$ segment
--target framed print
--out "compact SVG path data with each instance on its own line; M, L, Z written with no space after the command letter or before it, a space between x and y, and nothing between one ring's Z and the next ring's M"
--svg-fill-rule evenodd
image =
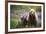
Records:
M13 1L9 2L8 1L8 5L7 9L8 9L6 13L7 13L6 16L7 14L6 19L7 17L6 22L7 25L6 28L7 26L6 31L8 33L12 33L25 32L31 32L44 31L45 29L45 13L44 8L45 10L44 6L45 7L44 3L32 2L19 2L21 1L17 2L19 1L13 2L15 1L11 2Z

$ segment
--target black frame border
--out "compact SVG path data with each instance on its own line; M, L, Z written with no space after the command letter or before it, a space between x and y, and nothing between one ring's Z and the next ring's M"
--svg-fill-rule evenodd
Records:
M5 34L12 33L20 33L24 32L22 33L27 32L34 32L45 31L45 3L41 2L32 2L20 1L11 1L5 0ZM16 3L25 3L36 4L43 4L43 12L44 10L43 15L43 30L34 30L30 31L32 30L28 31L18 31L14 32L16 31L12 32L8 32L8 4L9 2Z

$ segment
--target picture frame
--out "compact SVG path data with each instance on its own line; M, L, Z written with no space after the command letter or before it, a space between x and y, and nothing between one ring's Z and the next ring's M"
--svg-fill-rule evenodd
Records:
M26 1L24 2L24 1L8 1L8 0L5 0L5 32L7 34L7 33L21 33L21 32L39 32L39 31L45 31L45 4L41 2L27 2ZM32 6L41 6L41 8L40 8L41 12L43 13L41 14L42 16L41 16L42 18L41 19L42 20L41 23L43 24L41 26L43 27L41 29L36 27L36 28L33 27L33 28L28 28L29 26L28 27L25 26L26 28L18 28L18 29L14 29L14 28L12 29L12 28L10 29L10 25L9 24L10 24L10 20L13 18L13 15L12 18L10 18L11 17L11 9L10 9L10 5L14 7L15 6L16 7L19 5L19 6L22 6L21 11L23 9L23 7L26 7L27 6L27 7L30 7L31 6L32 7ZM26 8L24 8L25 10L28 10ZM18 11L21 8L19 7ZM15 9L18 10L15 8ZM30 12L30 9L29 9ZM26 5L24 6L24 5ZM22 5L23 5L23 6ZM18 30L18 31L17 30Z

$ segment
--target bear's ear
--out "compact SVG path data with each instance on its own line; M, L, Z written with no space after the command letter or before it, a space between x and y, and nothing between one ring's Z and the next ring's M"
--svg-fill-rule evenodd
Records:
M32 12L33 12L37 11L34 9L29 10Z

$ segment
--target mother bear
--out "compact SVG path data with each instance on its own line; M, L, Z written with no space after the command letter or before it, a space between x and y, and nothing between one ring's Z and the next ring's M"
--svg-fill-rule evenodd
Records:
M28 27L36 27L37 25L37 21L36 20L37 16L35 11L36 10L32 9L31 10L29 13L28 23Z

